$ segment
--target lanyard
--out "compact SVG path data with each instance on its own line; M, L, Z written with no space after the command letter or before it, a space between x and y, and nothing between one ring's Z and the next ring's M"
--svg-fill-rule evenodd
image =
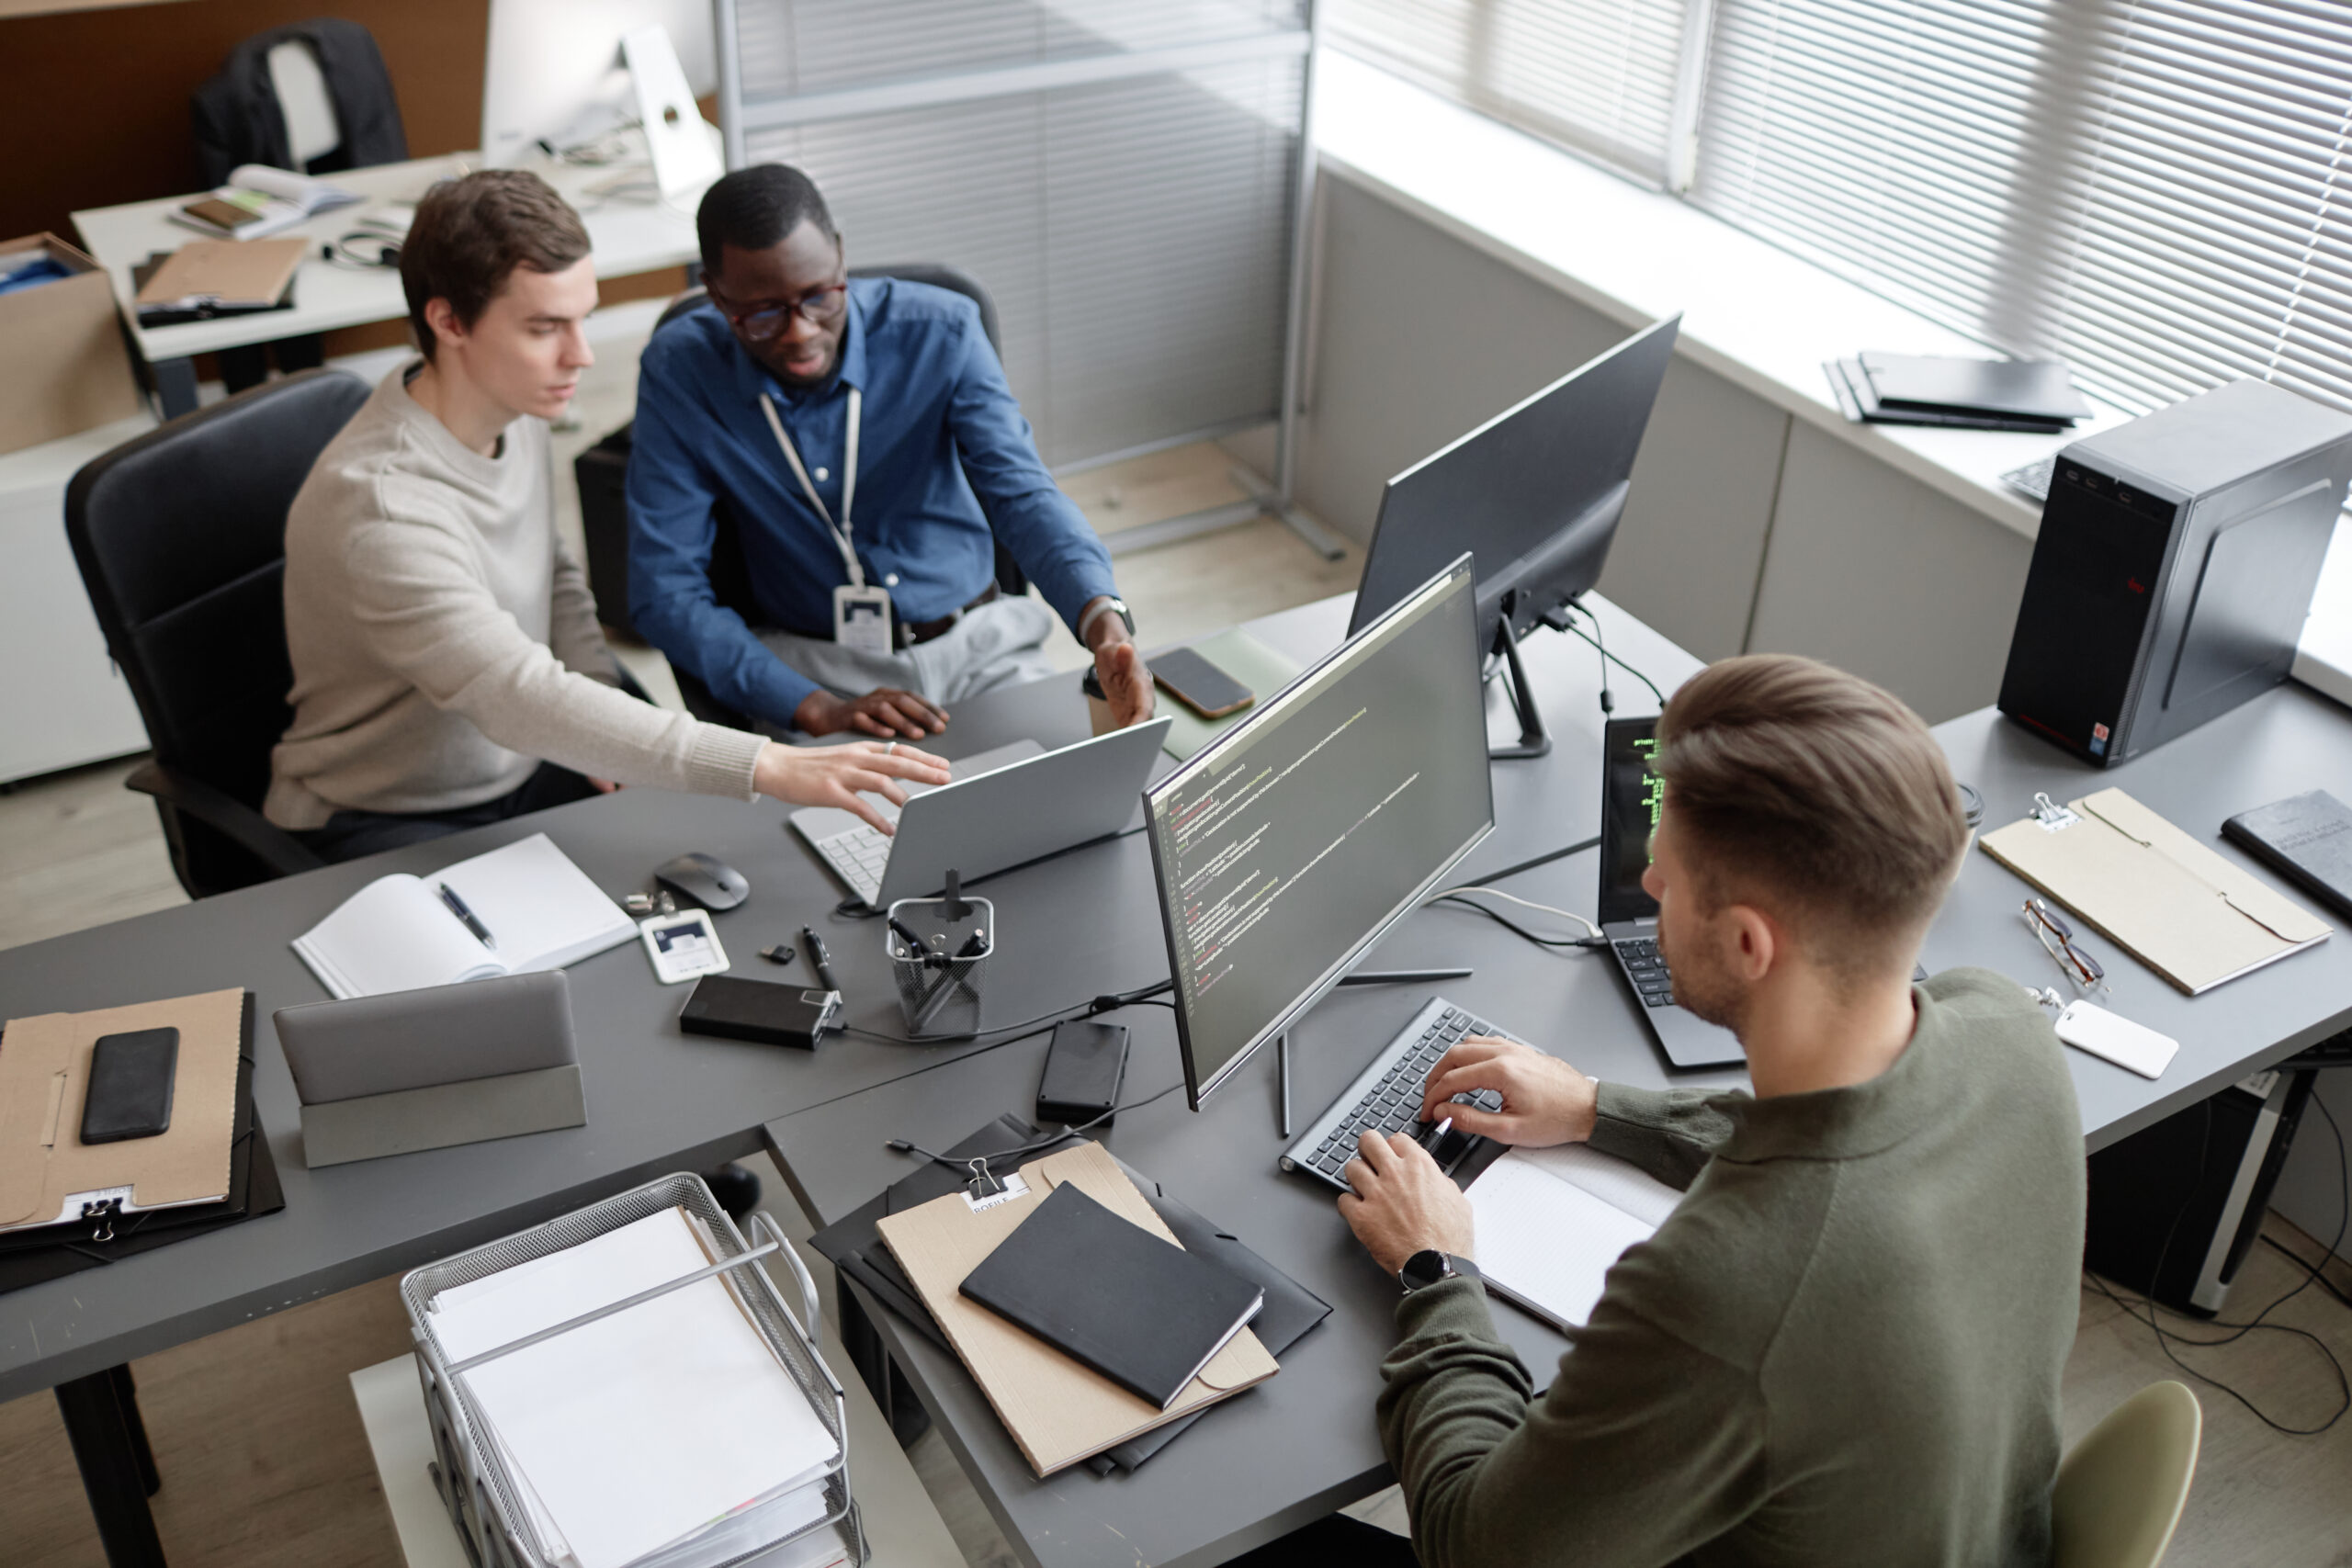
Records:
M802 460L766 393L761 393L760 403L778 444L809 502L823 520L842 558L852 586L862 591L866 587L865 574L854 548L852 512L856 483L862 414L862 390L854 385L849 389L842 485L842 511L838 525L820 496Z

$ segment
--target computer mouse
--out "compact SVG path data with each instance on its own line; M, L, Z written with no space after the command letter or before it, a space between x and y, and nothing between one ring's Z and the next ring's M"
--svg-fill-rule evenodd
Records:
M749 897L750 884L742 874L710 854L692 852L672 859L655 869L656 881L687 904L716 912L729 910L741 904Z

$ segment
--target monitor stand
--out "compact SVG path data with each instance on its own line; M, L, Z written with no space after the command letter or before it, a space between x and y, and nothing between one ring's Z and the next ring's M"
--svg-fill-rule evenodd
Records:
M1489 748L1490 761L1538 759L1549 753L1551 742L1531 688L1507 615L1497 632L1498 651L1504 660L1503 675L1510 688L1513 708L1521 728L1521 737L1516 744Z

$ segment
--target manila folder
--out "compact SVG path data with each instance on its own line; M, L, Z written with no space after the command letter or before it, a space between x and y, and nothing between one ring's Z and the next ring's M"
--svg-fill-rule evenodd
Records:
M876 1222L880 1235L1040 1479L1170 1421L1184 1417L1274 1375L1278 1366L1250 1328L1240 1329L1163 1411L959 1293L961 1282L1059 1183L1068 1181L1122 1216L1174 1247L1177 1240L1103 1148L1089 1141L1022 1167L1026 1193L975 1209L961 1190Z

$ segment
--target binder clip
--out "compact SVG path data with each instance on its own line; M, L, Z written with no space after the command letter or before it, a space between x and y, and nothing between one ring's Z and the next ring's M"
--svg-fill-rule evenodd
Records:
M986 1156L975 1156L967 1163L971 1175L966 1185L967 1195L976 1199L994 1196L1006 1190L1006 1185L991 1172Z
M2047 832L2058 832L2075 825L2081 819L2075 812L2055 803L2047 793L2038 792L2033 795L2032 819Z

